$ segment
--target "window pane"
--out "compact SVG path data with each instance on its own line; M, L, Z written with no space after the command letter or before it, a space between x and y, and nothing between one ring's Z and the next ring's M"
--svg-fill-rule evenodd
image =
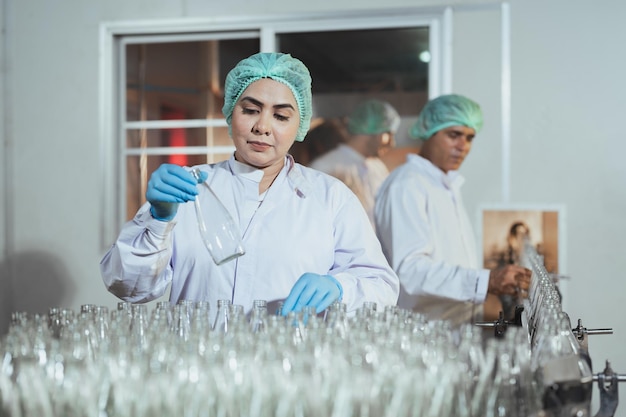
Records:
M144 149L162 147L169 147L220 146L220 147L233 145L228 133L228 129L225 125L224 127L192 128L150 129L135 129L127 131L127 149L135 152L137 148Z
M205 119L222 118L221 109L223 102L223 85L226 74L239 60L259 50L259 38L245 39L137 44L129 44L126 48L126 100L128 121L149 120L164 120L163 108L172 109L164 119Z
M422 52L428 52L429 44L429 29L425 27L407 28L375 29L280 34L278 38L280 51L290 53L304 62L312 73L314 93L360 93L405 92L428 91L428 63L419 59L427 60L428 56Z

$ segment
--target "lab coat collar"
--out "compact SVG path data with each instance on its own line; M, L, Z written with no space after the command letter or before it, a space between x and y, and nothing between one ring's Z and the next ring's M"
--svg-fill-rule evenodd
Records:
M296 163L292 156L288 154L286 158L285 166L288 167L288 180L291 187L296 194L301 198L306 198L310 191L311 187L310 182L306 179L302 173L302 167Z
M243 177L247 179L258 183L262 180L263 176L263 171L259 169L243 163L236 160L233 153L229 160L229 166L233 174Z
M459 189L465 181L465 178L456 170L445 173L431 162L431 161L417 154L410 154L406 157L408 162L418 167L423 172L449 189Z
M302 168L295 163L295 161L291 155L286 154L284 166L278 176L284 175L285 170L290 185L293 190L300 198L304 198L308 195L310 188L309 182L302 174L301 170ZM240 162L235 159L233 154L230 158L228 163L232 173L242 177L259 183L263 177L263 171L249 165Z

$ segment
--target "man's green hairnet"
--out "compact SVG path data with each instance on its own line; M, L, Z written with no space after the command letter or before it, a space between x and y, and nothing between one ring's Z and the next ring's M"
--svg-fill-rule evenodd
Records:
M396 133L400 123L400 118L398 113L389 103L375 99L371 99L363 102L358 105L349 116L347 125L348 131L352 134L374 135L384 133Z
M227 75L225 84L223 113L229 126L229 134L232 134L231 120L234 107L241 95L250 84L262 78L268 78L282 83L289 87L295 98L298 108L300 119L299 128L295 140L299 141L303 140L309 128L312 115L312 108L311 77L308 69L302 62L288 54L278 53L257 53L239 62Z
M440 130L453 126L466 126L472 128L478 133L482 127L483 123L483 119L482 112L479 105L470 99L461 95L453 94L448 95L443 95L429 101L424 107L413 126L409 129L409 134L412 138L417 139L427 140Z

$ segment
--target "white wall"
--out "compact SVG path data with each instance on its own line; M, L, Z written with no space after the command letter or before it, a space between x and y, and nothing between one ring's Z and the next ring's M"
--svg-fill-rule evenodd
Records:
M573 320L580 318L588 328L614 327L614 335L590 337L589 344L596 372L603 369L605 360L609 359L617 372L626 373L626 358L623 347L626 342L626 322L620 309L626 301L626 283L621 274L626 268L623 237L626 233L626 222L622 216L626 211L626 167L622 157L626 152L621 123L626 106L624 69L626 62L623 46L626 42L626 29L621 22L626 13L626 3L616 0L598 3L583 1L537 1L515 2L512 8L512 91L513 137L512 182L513 198L520 201L534 201L565 204L567 212L567 259L566 272L570 275L568 312ZM621 404L618 416L626 416L626 404Z
M103 253L100 244L100 165L98 73L99 23L132 20L286 13L330 10L329 2L300 2L235 0L227 2L199 0L69 0L53 2L41 0L5 0L4 22L10 22L0 57L6 58L12 70L8 79L3 69L3 83L10 82L10 94L0 106L4 123L10 118L8 133L3 129L2 165L10 170L0 176L3 239L0 248L8 250L1 264L14 263L15 274L2 273L2 290L6 297L7 282L13 282L11 309L45 313L50 306L78 307L86 302L112 306L118 301L104 290L97 266ZM567 307L573 320L581 318L585 327L614 327L614 336L592 336L589 343L596 373L604 368L604 359L610 359L616 372L626 373L626 360L620 348L626 341L626 325L618 308L626 300L626 284L619 274L626 268L622 236L626 235L626 224L621 215L626 212L626 164L621 163L626 150L620 123L626 104L625 57L626 29L620 20L626 15L626 3L620 0L593 2L578 0L526 0L511 4L512 101L511 160L510 203L561 204L566 208L566 262L561 269L569 275ZM500 114L500 13L496 2L458 1L454 14L453 90L473 97L484 107L486 123L463 170L468 179L463 193L474 219L481 204L502 202L502 144ZM386 7L441 5L443 1L389 0ZM354 9L353 0L335 0L332 4L336 10ZM379 0L358 1L358 9L379 7ZM0 317L0 332L6 328L6 317ZM624 405L617 415L626 416Z
M7 216L6 192L0 192L0 333L3 333L3 328L8 320L13 308L11 301L11 281L9 272L7 244L8 227ZM5 44L6 38L0 35L0 145L0 176L0 190L6 191L4 186L9 162L6 157L5 142L9 140L6 134L8 128L9 116L8 109L5 104L9 94L8 73L8 67L6 59L6 49ZM5 9L5 0L0 0L0 33L4 33L7 28L7 23Z

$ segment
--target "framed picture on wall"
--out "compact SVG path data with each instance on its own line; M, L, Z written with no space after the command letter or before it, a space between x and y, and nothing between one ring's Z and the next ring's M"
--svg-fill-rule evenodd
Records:
M480 212L479 245L483 267L490 269L510 263L517 263L520 243L524 235L528 236L533 247L543 258L546 271L557 276L563 274L565 252L564 223L565 210L563 206L527 205L490 205L482 206Z

